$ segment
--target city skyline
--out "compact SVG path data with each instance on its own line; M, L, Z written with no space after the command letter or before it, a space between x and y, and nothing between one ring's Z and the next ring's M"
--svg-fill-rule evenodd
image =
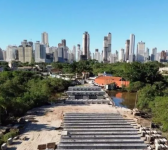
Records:
M0 46L4 51L8 45L19 45L21 40L25 39L35 42L41 40L40 34L43 32L47 32L49 36L49 42L50 46L57 46L57 43L62 39L66 39L68 47L71 48L75 45L80 44L82 48L82 33L87 30L91 38L90 39L90 50L92 54L95 49L103 50L103 43L102 45L103 38L108 32L112 32L112 52L118 51L122 48L125 49L125 40L130 39L130 34L135 34L135 48L137 43L141 41L145 42L145 46L149 48L151 53L153 48L157 47L158 52L168 49L167 40L168 42L168 20L165 19L168 11L166 7L168 3L166 0L156 1L149 0L147 1L143 0L134 2L133 0L126 1L122 0L116 2L110 0L98 1L92 0L88 6L83 0L79 1L73 0L70 3L65 0L59 1L54 1L50 0L46 2L40 2L40 6L38 0L37 2L24 0L24 2L16 0L15 2L11 0L1 0L0 5L3 6L0 12L2 14L1 19L0 29L4 29L0 31L1 35L0 38ZM32 4L30 8L28 12L23 12L26 1ZM9 8L16 6L21 8L14 11ZM47 6L44 12L43 11L43 6ZM54 9L55 5L59 6L56 10ZM158 10L158 8L163 8L158 11L152 11L154 10ZM87 11L85 10L85 6L87 6ZM65 7L64 11L61 10ZM144 11L139 11L143 9ZM43 16L43 19L40 17ZM136 54L136 47L135 52Z

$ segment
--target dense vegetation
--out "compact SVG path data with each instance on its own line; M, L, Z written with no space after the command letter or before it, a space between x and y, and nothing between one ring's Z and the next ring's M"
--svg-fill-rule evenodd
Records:
M0 73L0 113L1 119L0 121L3 123L8 120L12 118L10 117L15 117L23 115L25 112L32 108L40 106L47 103L55 98L56 93L63 91L69 86L69 82L64 80L54 78L47 78L45 79L39 76L32 72L14 71L5 71Z
M123 90L130 92L137 92L138 98L137 106L139 109L152 115L153 121L161 125L164 131L168 131L168 108L167 110L168 102L168 78L165 76L163 76L158 72L159 68L164 66L163 64L156 62L141 63L137 62L131 63L119 63L109 64L99 63L95 60L91 60L87 61L82 61L71 63L52 63L53 67L60 72L65 73L76 73L81 74L81 72L90 72L91 75L96 75L103 72L110 73L114 76L120 76L131 82L128 88L123 87ZM34 107L39 106L44 104L50 100L52 100L53 94L59 91L62 91L70 84L65 81L57 79L44 79L31 72L12 72L4 72L0 74L0 100L1 120L5 119L1 116L9 117L13 116L17 116ZM46 64L39 64L45 68Z
M130 86L123 89L129 92L137 92L138 96L138 100L137 105L138 108L143 111L151 114L154 122L158 123L158 124L162 125L163 132L164 131L168 131L168 108L167 110L168 104L168 78L163 76L158 72L159 68L164 66L163 64L156 62L141 63L137 62L131 63L121 63L107 64L99 63L95 60L91 60L89 61L85 61L75 62L71 64L67 64L55 63L51 64L56 68L64 73L80 73L83 71L87 71L91 73L92 74L96 75L99 73L104 73L102 72L110 73L114 76L119 76L125 78L125 79L130 81Z

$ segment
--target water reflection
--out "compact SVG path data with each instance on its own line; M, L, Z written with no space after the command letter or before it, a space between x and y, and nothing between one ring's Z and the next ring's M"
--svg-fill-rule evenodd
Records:
M135 105L136 93L123 92L115 91L108 91L108 94L112 97L114 102L116 106L125 107L131 109L133 109Z

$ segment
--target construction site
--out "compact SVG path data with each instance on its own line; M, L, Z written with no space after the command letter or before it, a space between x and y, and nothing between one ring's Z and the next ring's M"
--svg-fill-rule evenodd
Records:
M19 136L12 139L9 139L10 143L4 143L0 148L4 150L6 149L13 150L55 150L55 149L62 150L80 150L84 149L91 150L117 150L123 150L127 149L132 150L142 150L153 149L157 150L168 149L167 143L168 145L167 139L163 137L161 132L156 129L151 128L150 122L134 115L138 113L129 109L115 106L110 98L101 88L93 86L80 86L76 87L69 87L67 92L68 98L63 102L58 104L54 104L50 106L45 106L31 110L24 117L27 121L23 132Z

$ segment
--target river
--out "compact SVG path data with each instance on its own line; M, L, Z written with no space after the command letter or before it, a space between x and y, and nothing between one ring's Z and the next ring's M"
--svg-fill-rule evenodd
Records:
M133 109L135 105L136 93L123 92L119 91L108 91L109 96L110 96L112 97L114 102L116 106L124 107L126 108Z

